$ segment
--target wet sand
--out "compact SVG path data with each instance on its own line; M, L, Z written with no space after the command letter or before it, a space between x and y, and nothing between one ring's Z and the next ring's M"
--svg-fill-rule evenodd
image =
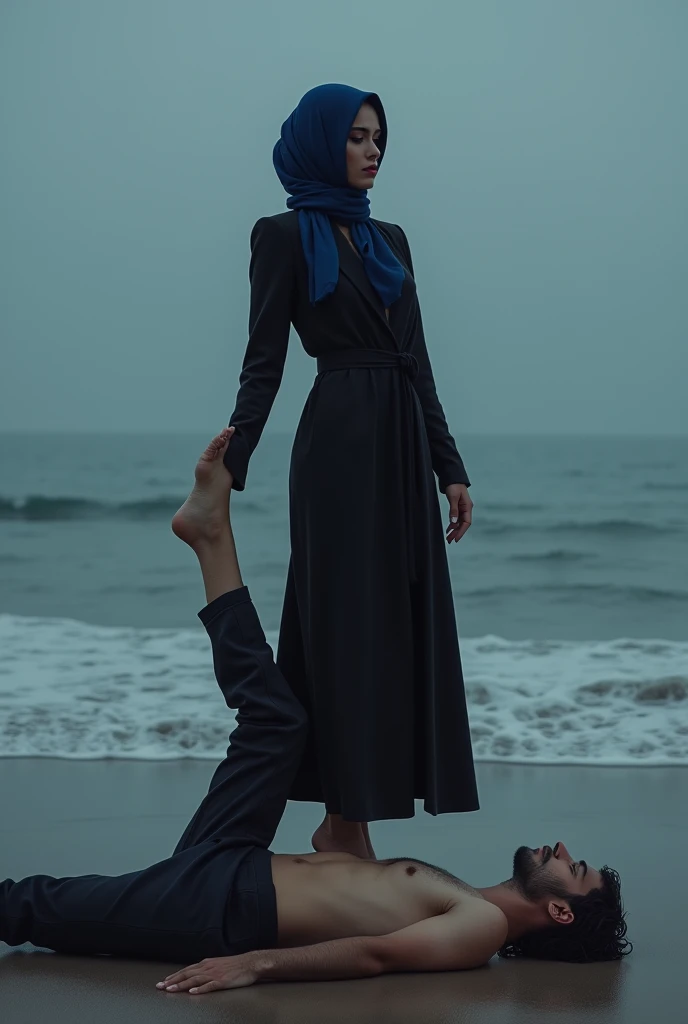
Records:
M406 1024L530 1024L537 1023L672 1024L687 1019L683 962L688 883L686 872L688 769L610 769L479 765L481 812L433 818L420 811L412 821L377 823L371 827L378 857L412 855L441 865L479 886L508 878L515 847L564 841L573 854L597 866L604 862L620 871L634 953L622 963L585 966L495 960L479 971L437 975L398 975L348 982L269 984L199 997L158 993L154 983L167 973L163 964L66 957L25 947L11 950L0 942L0 1018L4 1024L105 1024L222 1022L226 1024ZM68 761L45 759L0 759L0 878L33 874L117 873L134 870L168 855L206 787L214 766L209 762ZM305 851L320 808L309 804L290 804L273 847L276 851Z

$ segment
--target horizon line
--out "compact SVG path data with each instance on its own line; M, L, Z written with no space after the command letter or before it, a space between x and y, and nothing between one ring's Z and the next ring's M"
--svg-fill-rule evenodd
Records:
M0 436L36 436L45 435L46 439L51 436L147 436L190 437L198 435L206 436L213 428L198 427L174 431L148 428L134 429L121 428L109 429L85 428L0 428ZM682 433L672 432L654 432L650 433L611 431L540 431L486 430L484 431L461 431L458 438L507 437L538 438L606 438L627 439L631 438L656 439L688 439L688 431ZM296 427L292 430L264 430L262 437L270 436L274 437L295 436Z

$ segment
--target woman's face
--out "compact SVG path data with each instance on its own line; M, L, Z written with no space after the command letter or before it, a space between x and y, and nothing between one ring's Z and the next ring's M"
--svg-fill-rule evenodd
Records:
M373 107L365 102L359 110L349 133L346 150L348 183L350 187L358 189L369 189L373 187L380 153L378 146L381 132L378 116Z

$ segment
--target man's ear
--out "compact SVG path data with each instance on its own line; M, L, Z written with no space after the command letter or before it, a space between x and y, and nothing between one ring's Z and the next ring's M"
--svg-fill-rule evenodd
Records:
M574 919L574 915L570 907L566 901L562 902L550 901L547 907L547 911L550 917L555 923L567 925L572 923Z

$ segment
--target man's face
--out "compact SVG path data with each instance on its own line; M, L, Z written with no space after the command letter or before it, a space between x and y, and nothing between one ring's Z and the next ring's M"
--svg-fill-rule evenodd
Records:
M546 902L549 896L585 895L602 884L602 877L597 869L588 866L584 860L575 861L563 843L559 842L552 847L546 845L535 849L524 846L518 848L515 852L513 866L513 879L525 897L534 902Z

